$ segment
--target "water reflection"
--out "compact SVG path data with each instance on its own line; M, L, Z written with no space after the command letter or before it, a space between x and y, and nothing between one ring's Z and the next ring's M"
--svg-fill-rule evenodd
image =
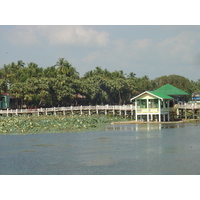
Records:
M158 123L152 124L154 123L150 124L146 123L147 124L134 124L118 125L111 125L106 127L106 130L124 130L131 131L129 130L134 131L149 131L163 129L171 129L182 128L186 126L186 125L182 123L170 124L164 124Z
M106 127L107 132L108 131L117 131L124 132L124 131L129 133L131 132L133 133L131 137L129 137L130 141L137 148L134 152L134 156L139 158L142 155L146 155L146 162L151 164L152 160L151 155L157 155L157 158L162 159L163 155L176 154L178 151L176 145L177 141L173 138L173 139L169 144L171 145L166 147L164 144L166 143L166 137L168 141L171 135L172 137L178 132L177 129L184 128L190 126L190 124L178 123L172 124L152 123L146 124L132 124L114 125ZM141 144L142 140L144 142L143 145L143 149L141 150ZM168 133L168 136L166 136L166 133ZM140 149L139 151L136 150ZM156 140L156 145L155 143ZM142 151L143 153L140 152Z

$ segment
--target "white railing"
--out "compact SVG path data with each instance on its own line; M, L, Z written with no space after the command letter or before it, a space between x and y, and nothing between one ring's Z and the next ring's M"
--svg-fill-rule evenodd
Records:
M24 109L12 109L0 110L0 115L3 114L8 114L6 115L12 114L16 114L16 115L20 114L37 113L47 113L45 114L52 112L52 113L69 111L73 112L74 111L81 111L79 112L86 111L90 111L95 110L93 111L107 110L118 111L116 110L123 111L131 111L135 110L135 106L131 105L108 105L100 106L102 105L99 105L95 106L79 106L61 107L43 108Z
M179 104L178 103L177 108L182 109L200 109L200 104L192 103L187 103L183 104Z
M76 106L62 107L42 108L22 109L8 109L0 110L0 115L9 115L28 114L34 114L34 113L39 115L42 113L46 114L51 113L55 114L58 112L63 112L64 115L66 113L64 112L69 112L73 113L75 111L80 111L81 115L83 112L84 111L88 111L88 112L90 115L92 111L97 113L97 114L101 111L105 111L105 113L106 115L108 111L115 113L115 111L121 112L122 111L126 113L126 111L131 111L131 115L133 115L133 111L135 110L135 106L133 105L97 105L95 106ZM178 104L174 107L176 108L179 109L200 109L200 104L192 103L187 103L183 104ZM140 113L147 112L147 111L148 110L137 107L137 112L142 112ZM157 110L154 108L149 108L149 112L158 112L158 108Z

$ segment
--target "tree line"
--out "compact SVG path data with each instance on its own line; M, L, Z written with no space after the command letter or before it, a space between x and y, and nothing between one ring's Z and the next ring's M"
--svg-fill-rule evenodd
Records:
M178 75L161 76L152 80L146 75L142 77L136 77L136 74L132 72L126 75L122 70L110 72L109 70L98 67L87 72L81 77L75 68L64 58L59 58L55 65L46 68L38 67L37 63L29 62L26 67L25 64L21 59L16 63L13 62L7 65L4 65L0 70L0 92L3 93L8 92L15 101L15 107L20 108L24 105L28 107L51 107L76 105L81 103L77 101L77 94L81 94L86 99L85 103L92 105L111 104L109 105L120 104L125 104L130 103L131 98L147 90L154 90L168 83L183 90L191 95L194 92L200 92L200 79L196 82L188 79L188 78Z

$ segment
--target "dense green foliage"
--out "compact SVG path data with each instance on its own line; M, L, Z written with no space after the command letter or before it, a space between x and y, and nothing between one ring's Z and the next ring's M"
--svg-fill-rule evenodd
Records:
M53 116L55 115L47 116L46 115L40 116L28 116L22 115L24 116L2 117L0 119L0 135L15 134L13 135L26 134L49 133L73 132L78 131L88 131L99 128L102 128L102 125L107 124L113 122L126 120L120 117L110 117L102 115L98 116L92 115L94 116L90 116L82 115L84 116L75 115L71 115L65 116L61 115Z
M21 108L23 104L29 107L42 107L65 106L76 105L78 102L75 95L79 94L84 95L87 99L86 103L91 105L104 104L125 104L130 102L130 98L146 90L154 90L167 83L171 84L183 90L191 95L194 92L200 92L200 79L196 82L182 76L176 75L162 76L150 81L149 76L138 77L132 72L129 74L125 74L122 70L111 72L106 69L102 69L101 67L97 67L93 70L86 72L82 78L73 66L69 62L63 58L60 58L56 64L50 67L44 68L40 67L35 63L31 62L26 66L21 60L16 63L13 62L7 65L4 65L0 70L0 93L8 92L15 100L15 107Z

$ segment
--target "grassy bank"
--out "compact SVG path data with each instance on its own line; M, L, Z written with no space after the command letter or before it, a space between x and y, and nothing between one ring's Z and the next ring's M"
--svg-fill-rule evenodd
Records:
M182 119L183 122L188 123L200 123L200 119Z
M67 116L60 115L54 116L48 116L44 115L46 116L22 116L4 117L0 117L0 135L15 135L26 134L49 133L56 133L67 132L86 131L99 128L103 125L118 121L123 121L126 120L120 117L104 116L99 116L95 115L87 116L86 115L82 116L75 115Z

